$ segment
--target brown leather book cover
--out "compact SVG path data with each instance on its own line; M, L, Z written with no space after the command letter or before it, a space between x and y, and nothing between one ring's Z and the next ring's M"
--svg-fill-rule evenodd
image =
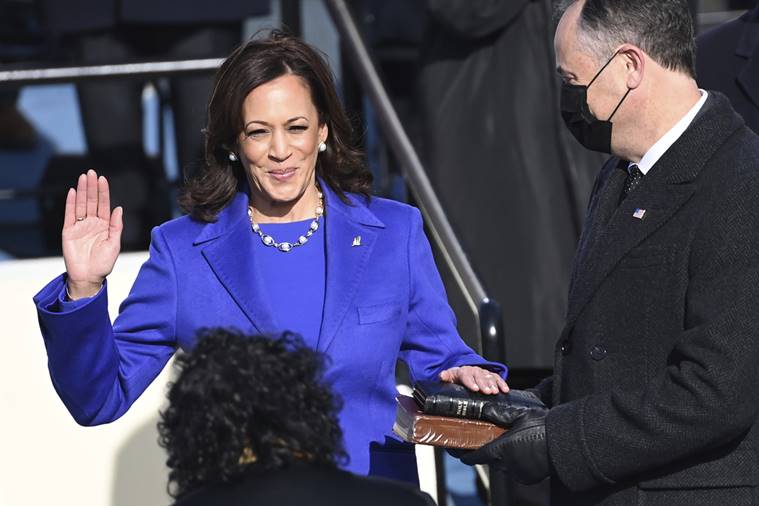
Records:
M398 395L397 400L397 407L396 418L393 428L394 433L407 442L458 449L476 449L498 437L506 430L489 422L479 420L429 415L423 413L414 399L408 396Z

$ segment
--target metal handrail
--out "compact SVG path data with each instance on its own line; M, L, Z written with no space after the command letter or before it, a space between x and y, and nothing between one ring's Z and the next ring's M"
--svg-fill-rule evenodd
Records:
M405 131L375 68L347 5L344 0L326 0L326 5L342 37L350 42L346 47L357 74L377 111L381 126L410 186L411 191L419 205L432 236L463 294L472 312L479 322L480 306L488 298L485 290L454 233L422 165ZM85 80L133 77L153 77L214 71L221 65L224 59L217 58L187 60L23 69L0 67L0 86L10 85L16 86Z
M346 40L345 48L365 91L375 107L384 133L395 156L400 162L402 171L417 202L432 235L474 315L479 321L479 306L487 297L485 290L455 235L429 180L425 170L397 114L377 72L346 2L342 0L324 0L340 35Z
M424 169L382 83L346 2L342 0L324 0L341 37L347 42L344 46L356 73L378 116L382 130L395 156L400 162L402 171L421 210L432 237L465 297L480 327L480 339L483 355L492 360L503 361L505 352L502 316L500 306L488 297L482 284L473 269L443 210ZM491 505L503 505L509 501L510 494L507 480L492 469L489 473L479 467L478 474L485 477L482 482L488 492Z
M345 46L365 91L375 107L384 133L394 154L399 161L404 175L424 217L433 239L455 279L480 327L480 341L485 357L503 362L503 329L500 308L487 294L453 231L415 150L405 131L375 68L346 3L341 0L325 0L328 9L341 36L348 42ZM223 58L174 61L59 67L24 69L0 67L0 87L44 84L75 81L121 78L148 78L214 71L222 64ZM0 200L18 198L27 194L39 194L43 189L31 190L0 190ZM499 502L495 497L490 497L494 504Z
M32 84L44 84L62 82L67 82L84 79L107 79L129 77L154 77L181 74L215 71L223 62L224 58L210 58L188 60L136 63L41 68L27 69L14 69L0 70L0 84L10 84L16 86Z

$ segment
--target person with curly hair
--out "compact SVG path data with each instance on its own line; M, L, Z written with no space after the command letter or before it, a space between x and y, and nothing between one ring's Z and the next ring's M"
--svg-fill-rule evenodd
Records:
M323 380L325 356L307 347L299 336L286 333L276 338L249 335L218 328L199 332L197 345L191 352L178 354L175 364L178 376L170 386L168 408L162 412L158 426L161 446L168 450L169 494L178 499L176 506L272 504L280 505L380 505L421 506L434 504L429 496L408 485L375 478L360 477L338 469L337 464L346 458L338 418L341 401Z
M505 365L485 361L461 340L417 210L404 204L370 196L371 176L351 138L350 124L338 98L334 80L324 57L298 38L278 32L243 43L220 66L208 107L205 169L188 182L180 201L188 214L153 229L150 255L113 325L107 311L106 276L112 271L119 252L123 210L118 207L111 212L108 181L93 170L81 175L76 189L69 190L63 226L63 248L66 271L34 296L54 386L76 421L86 426L107 423L122 415L159 373L177 348L192 349L197 328L220 326L269 336L289 330L303 336L306 344L332 358L326 376L345 403L340 419L350 471L417 481L413 448L391 435L395 412L395 367L399 358L408 364L413 380L448 380L485 393L507 391Z

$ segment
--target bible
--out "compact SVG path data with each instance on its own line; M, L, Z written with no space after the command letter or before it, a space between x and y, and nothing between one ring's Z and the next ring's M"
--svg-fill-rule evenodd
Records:
M486 421L430 415L422 412L420 407L412 397L399 395L397 399L397 411L393 431L405 441L412 443L436 446L447 448L471 450L479 448L504 433L505 429Z
M501 393L490 395L474 392L459 384L437 382L433 381L423 381L415 384L413 391L413 397L425 414L487 421L503 425L503 417L502 413L504 409L517 410L543 407L543 403L533 393L521 390L511 390L508 394Z

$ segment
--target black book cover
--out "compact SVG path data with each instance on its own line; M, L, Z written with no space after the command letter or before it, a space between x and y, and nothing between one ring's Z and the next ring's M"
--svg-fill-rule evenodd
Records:
M544 408L543 404L534 393L520 390L511 390L508 394L501 393L490 395L471 391L462 385L432 381L422 381L414 384L413 397L424 413L433 415L485 420L497 423L503 418L497 414L504 409L512 409L525 410L533 408Z

